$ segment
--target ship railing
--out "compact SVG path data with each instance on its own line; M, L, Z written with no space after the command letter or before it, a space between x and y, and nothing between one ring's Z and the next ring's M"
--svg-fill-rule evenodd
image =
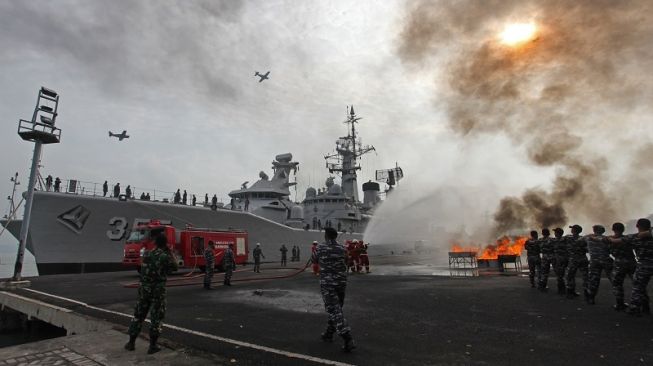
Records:
M103 191L103 183L100 183L75 179L66 179L61 181L61 186L57 192L61 193L100 197L106 197L110 198L114 197L114 187L116 183L107 181L108 189L106 196ZM132 199L140 199L141 195L149 194L150 201L154 201L170 203L174 202L175 191L167 191L150 188L139 187L135 186L130 186ZM40 185L40 189L44 191L55 191L53 182L52 186L48 187L43 179ZM197 206L204 206L204 195L195 193L197 200ZM193 193L187 191L187 205L192 205L192 199ZM125 195L127 186L120 186L120 195ZM222 206L222 202L219 198L217 206ZM211 203L210 198L207 207L210 207Z

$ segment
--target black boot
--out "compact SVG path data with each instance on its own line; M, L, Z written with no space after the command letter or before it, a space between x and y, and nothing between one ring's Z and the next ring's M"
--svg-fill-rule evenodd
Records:
M531 287L531 288L535 288L536 287L535 284L534 280L532 280L530 281Z
M558 284L558 294L560 295L564 295L566 294L566 290L564 284Z
M585 299L588 304L593 305L595 304L595 295L590 293L586 293Z
M640 306L635 306L631 304L631 305L627 306L629 307L624 311L628 314L634 316L638 316L638 317L642 316L642 312Z
M149 354L153 354L160 351L161 349L157 344L158 336L150 336L150 344L147 353Z
M584 295L585 301L589 304L594 305L595 303L595 299L594 301L595 295L587 290L584 290Z
M356 346L350 333L346 333L342 335L342 337L344 341L342 348L344 352L351 352L354 348L355 350Z
M566 298L569 299L573 299L579 296L579 294L573 290L571 289L567 289L566 294Z
M134 351L135 349L135 344L136 336L134 336L130 335L129 341L124 345L124 348L129 351Z
M625 304L623 299L618 299L613 307L615 311L622 311L626 309L627 307L627 305Z

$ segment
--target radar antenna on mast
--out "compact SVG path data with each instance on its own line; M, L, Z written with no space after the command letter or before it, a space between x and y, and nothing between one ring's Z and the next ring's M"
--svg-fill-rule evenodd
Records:
M356 132L356 125L363 118L356 116L353 105L347 108L347 118L343 123L348 124L348 132L347 136L340 137L336 142L336 152L325 155L326 167L330 173L336 173L341 175L343 193L357 202L359 201L358 197L357 176L356 171L362 168L358 165L357 161L363 155L375 150L374 146L368 145L363 145Z
M396 185L403 177L403 170L396 164L395 168L379 170L376 170L376 181L386 183L389 187L388 191L392 190L394 185Z

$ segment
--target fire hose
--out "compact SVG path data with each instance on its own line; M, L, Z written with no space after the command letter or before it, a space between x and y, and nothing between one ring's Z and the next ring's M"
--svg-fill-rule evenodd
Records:
M293 271L289 273L280 275L263 277L257 277L236 279L232 279L233 282L251 282L265 280L290 278L298 275L306 270L311 264L310 258L303 267L289 267L274 267L269 269L273 270L284 269L292 269ZM166 287L176 287L196 285L202 284L201 282L193 281L188 281L195 279L204 277L204 274L200 274L188 277L174 278L167 281ZM129 288L138 288L141 284L136 282L126 284L122 287ZM249 271L244 269L235 271L234 273ZM218 282L212 280L211 283Z

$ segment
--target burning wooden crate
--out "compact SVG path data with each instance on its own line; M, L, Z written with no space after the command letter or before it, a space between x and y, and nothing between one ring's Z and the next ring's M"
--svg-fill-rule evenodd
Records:
M477 253L472 251L455 251L453 252L449 252L449 268L451 276L457 276L478 275L478 268Z

